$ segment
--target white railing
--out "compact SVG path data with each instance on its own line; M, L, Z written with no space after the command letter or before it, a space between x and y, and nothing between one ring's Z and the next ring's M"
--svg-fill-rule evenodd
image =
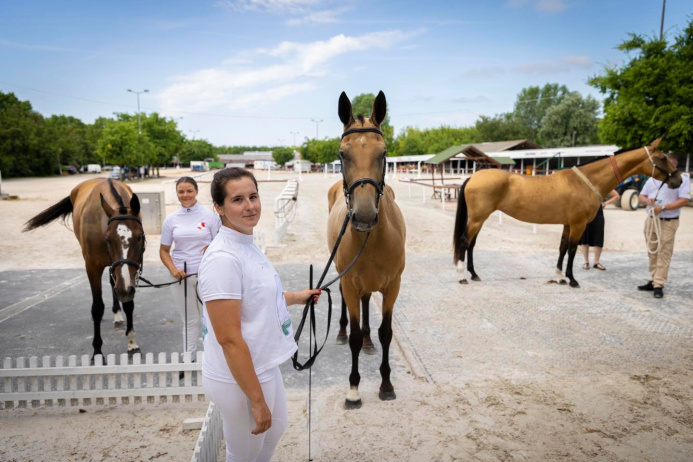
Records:
M275 220L275 234L274 245L280 245L282 240L286 234L289 225L293 220L295 216L297 204L299 182L295 179L289 179L284 189L275 200L274 208Z
M223 427L221 415L213 402L210 402L192 457L190 462L216 462L218 458L219 450L223 440Z
M190 362L190 353L184 353L181 363L178 353L171 353L170 362L166 362L166 353L158 353L158 363L154 363L154 353L146 353L144 364L140 353L133 355L131 361L126 353L120 355L118 364L116 355L107 355L105 366L101 355L95 358L94 365L90 365L90 356L82 356L79 366L76 355L68 356L66 365L63 356L57 356L53 362L50 356L42 356L40 366L38 357L17 358L14 365L12 358L5 358L0 374L0 406L5 408L51 406L81 406L98 405L197 402L207 402L202 385L201 365L203 352L197 352L196 362ZM179 380L180 371L184 371L184 378Z
M162 187L164 191L164 195L165 205L174 205L178 203L176 191L176 183L178 179L173 180L167 180L162 182ZM197 182L211 182L216 171L210 171L192 175L186 175L182 174L179 176L189 176Z

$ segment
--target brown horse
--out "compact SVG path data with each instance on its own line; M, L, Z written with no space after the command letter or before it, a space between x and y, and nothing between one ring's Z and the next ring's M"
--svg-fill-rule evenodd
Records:
M133 326L134 296L142 264L145 247L145 237L139 214L140 204L137 195L133 193L130 188L121 182L108 179L93 179L81 183L74 188L69 196L35 216L26 223L23 230L27 231L46 225L59 218L65 219L72 213L74 232L81 246L93 299L91 310L94 328L93 351L92 362L95 355L102 355L102 342L100 327L105 308L102 298L102 286L101 279L104 268L110 268L110 279L113 295L113 307L116 328L122 323L119 301L122 302L127 321L126 335L128 340L127 353L132 354L140 351L135 340L135 334Z
M349 409L360 408L358 357L363 346L366 351L374 352L368 319L368 303L372 292L380 292L383 298L382 321L378 334L383 351L380 369L382 381L379 393L380 400L394 400L396 396L390 379L389 348L392 338L392 313L400 288L401 275L405 266L405 224L400 209L396 204L393 190L384 184L385 176L386 148L385 141L379 128L386 115L386 99L381 91L374 101L371 118L367 119L360 115L355 120L349 99L343 91L339 100L338 112L344 128L339 152L342 164L343 181L332 186L329 191L328 245L332 250L348 212L351 218L351 226L347 228L334 259L337 270L341 273L354 258L369 233L368 240L359 257L349 272L341 278L342 308L339 338L346 340L346 306L349 310L350 326L349 343L352 355L352 367L350 377L350 390L346 398L345 408ZM363 328L361 322L359 301L363 302Z
M571 287L580 287L573 275L573 262L577 246L587 224L595 218L603 197L626 178L635 174L646 174L665 182L671 188L678 188L682 181L680 173L658 148L661 137L647 146L630 150L576 167L559 171L552 175L538 177L518 175L495 169L482 170L474 174L463 184L459 196L454 233L454 262L460 272L464 272L462 263L467 253L467 269L475 282L480 280L473 267L473 251L477 236L484 222L494 210L499 210L521 221L542 224L564 224L556 272L562 276L563 258L568 251L568 259L565 276L569 278ZM467 283L465 274L459 283Z

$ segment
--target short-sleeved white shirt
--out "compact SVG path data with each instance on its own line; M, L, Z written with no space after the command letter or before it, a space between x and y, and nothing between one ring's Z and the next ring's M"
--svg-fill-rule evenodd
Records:
M670 189L667 185L661 186L663 182L653 178L649 178L641 190L640 194L652 199L657 198L654 206L659 206L668 204L682 198L691 199L691 190L690 179L687 174L682 174L682 183L678 189ZM682 209L666 210L660 213L659 217L664 218L674 218L680 216ZM648 204L645 211L649 214L651 208Z
M242 335L249 348L255 371L261 384L273 376L266 372L290 358L297 349L293 336L293 330L280 279L273 266L253 241L253 237L223 226L204 254L198 274L198 289L201 299L205 304L203 308L203 332L204 354L202 370L204 377L223 382L236 383L229 369L221 346L218 342L207 313L206 304L210 300L229 299L241 300L241 327Z
M187 274L196 273L203 255L202 250L204 246L208 245L217 234L221 225L219 216L197 202L191 208L181 207L166 218L163 224L160 244L168 246L174 245L171 255L174 264L177 269L183 270L186 262Z

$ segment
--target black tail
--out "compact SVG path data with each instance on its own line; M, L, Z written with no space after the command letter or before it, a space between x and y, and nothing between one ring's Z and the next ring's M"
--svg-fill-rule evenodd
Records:
M40 226L44 226L61 217L64 220L73 212L73 205L69 196L68 196L56 204L48 208L25 223L23 230L23 232L30 231Z
M468 224L468 211L465 196L465 189L469 179L467 179L463 184L460 190L457 208L453 242L454 250L454 263L457 264L459 260L464 261L466 252L469 244L468 242L466 233Z

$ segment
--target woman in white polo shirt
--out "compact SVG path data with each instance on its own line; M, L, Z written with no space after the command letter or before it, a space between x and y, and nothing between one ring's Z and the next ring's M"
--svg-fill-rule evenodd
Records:
M199 292L203 302L203 339L205 351L202 368L204 389L222 415L227 461L267 461L271 459L280 438L287 426L287 410L283 381L279 366L297 350L287 305L304 304L311 296L318 297L320 291L307 289L296 293L284 292L280 279L270 262L253 242L253 229L260 219L261 207L256 181L252 173L240 168L227 168L216 173L210 187L216 211L221 216L222 227L206 251L199 268Z
M181 207L166 218L163 224L160 249L160 258L173 277L179 280L188 276L187 281L187 314L186 309L185 282L170 285L176 305L180 311L183 322L183 352L190 352L193 360L196 354L201 322L200 324L202 308L196 296L197 273L204 249L218 233L221 223L218 215L197 202L198 186L194 179L186 176L179 179L176 184L176 191Z

